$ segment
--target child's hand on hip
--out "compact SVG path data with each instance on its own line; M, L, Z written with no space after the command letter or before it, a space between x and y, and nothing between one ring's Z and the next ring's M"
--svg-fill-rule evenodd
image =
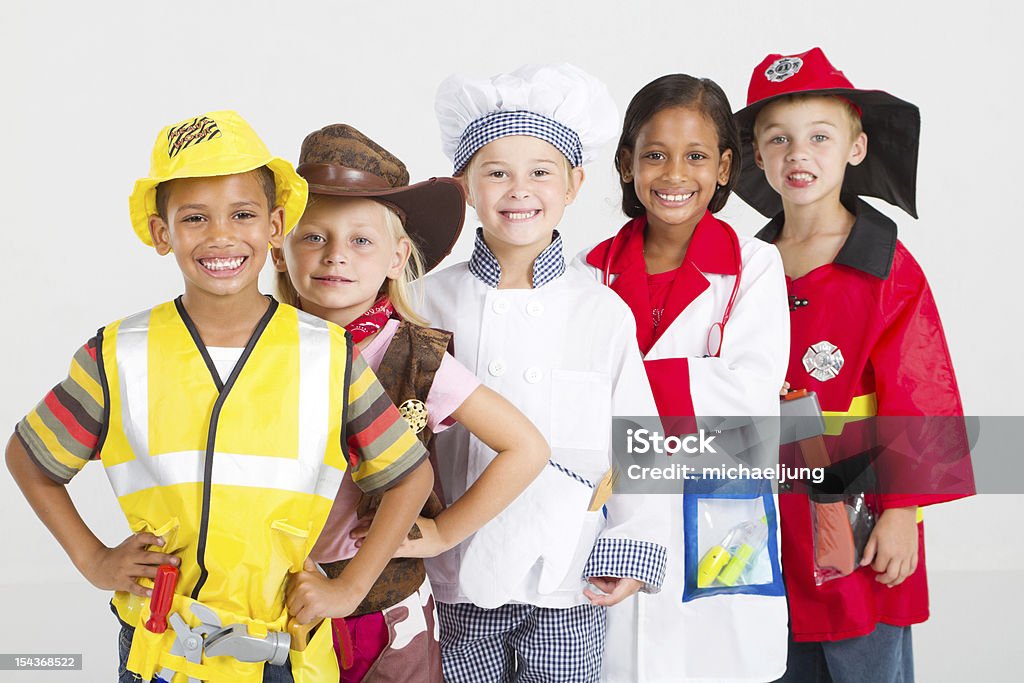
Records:
M413 538L413 532L403 540L394 553L393 558L429 558L434 557L450 549L453 545L446 541L439 528L436 520L419 516L415 523L419 531L419 538ZM356 547L360 547L368 534L372 518L368 518L350 532L350 537L354 539Z
M352 613L362 600L362 596L355 595L345 582L331 580L322 574L311 559L306 558L302 571L291 575L286 592L286 603L288 611L298 624L306 624L321 618L343 618Z
M82 574L96 587L107 590L126 591L141 597L149 597L153 591L137 583L139 578L155 579L157 568L163 564L179 566L181 558L163 552L147 549L150 545L163 546L165 541L160 537L147 533L138 533L130 536L114 548L100 546L79 568Z
M906 578L913 574L917 567L919 546L917 524L917 506L894 508L883 511L867 543L861 565L866 566L870 564L877 573L876 581L891 587L901 584Z
M442 535L435 520L420 516L416 522L416 526L419 530L419 538L406 537L395 552L394 557L421 558L427 558L434 557L446 551L451 547Z
M593 605L609 607L618 603L637 592L644 584L640 581L632 578L610 577L588 577L588 582L601 590L603 594L596 593L588 589L584 589L584 594Z

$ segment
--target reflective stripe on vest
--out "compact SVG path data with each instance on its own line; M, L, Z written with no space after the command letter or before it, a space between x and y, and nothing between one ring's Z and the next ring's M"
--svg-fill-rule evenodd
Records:
M289 572L298 571L319 536L348 464L343 448L351 367L351 347L343 329L273 301L228 378L222 382L181 302L169 302L109 326L101 331L99 360L104 386L107 429L99 449L104 467L133 532L151 532L166 539L162 550L182 558L174 607L192 627L198 623L186 607L194 597L216 612L222 623L247 623L254 634L285 628L284 585ZM122 619L137 627L129 662L148 681L175 644L172 630L156 635L140 627L148 615L147 601L119 592L113 601ZM225 657L207 659L210 680L259 683L261 666ZM330 647L309 666L334 665Z
M299 324L298 459L256 457L218 451L213 464L213 479L216 483L314 493L333 501L345 470L326 465L321 477L309 478L320 468L326 448L330 383L330 339L326 321L303 314ZM107 467L106 471L116 495L121 497L150 487L203 482L204 451L194 450L151 454L149 446L149 421L148 406L149 386L148 367L150 310L123 319L116 329L116 346L121 412L120 418L133 458Z

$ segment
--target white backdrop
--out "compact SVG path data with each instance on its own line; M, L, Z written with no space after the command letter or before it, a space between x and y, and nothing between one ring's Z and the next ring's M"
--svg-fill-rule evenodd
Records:
M818 44L858 87L884 89L921 106L923 120L918 197L920 222L884 205L900 226L900 235L927 272L939 303L967 412L978 415L1024 415L1024 371L1017 355L1022 333L1018 255L1024 245L1016 204L1021 151L1019 9L1003 2L784 2L570 2L320 3L280 2L70 3L6 1L0 27L0 77L2 81L0 182L6 248L0 254L1 289L8 312L2 342L4 390L0 396L0 425L8 431L66 371L71 355L100 325L177 295L182 285L172 259L161 259L135 238L129 225L126 200L134 179L147 173L150 145L162 125L208 110L231 107L250 121L274 152L294 161L303 135L328 123L349 122L407 161L414 180L448 173L432 111L433 90L448 73L459 70L483 76L533 61L571 61L605 80L621 109L643 84L670 71L711 77L722 85L736 109L744 104L750 70L769 52L798 53ZM916 631L919 680L1002 679L1022 597L1024 554L1006 524L1019 519L1020 496L983 496L929 512L929 569L933 579L933 619ZM0 674L0 680L113 680L115 620L105 611L106 597L81 578L26 505L9 476L0 473L0 511L5 524L0 596L10 601L0 652L85 652L85 673ZM610 149L590 167L582 195L561 226L570 254L609 235L622 223ZM111 545L128 533L98 464L75 479L70 490L88 523ZM743 234L753 234L764 221L735 197L719 215ZM452 258L466 258L472 243L472 230L465 231Z

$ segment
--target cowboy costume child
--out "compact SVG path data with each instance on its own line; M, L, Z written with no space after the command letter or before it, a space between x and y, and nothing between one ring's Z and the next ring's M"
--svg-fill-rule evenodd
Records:
M430 446L435 436L457 422L498 453L468 494L446 508L432 494L412 532L355 610L334 621L340 635L352 633L351 662L338 641L343 683L362 681L440 683L442 676L434 602L422 558L437 555L469 536L520 494L547 462L549 450L543 438L527 418L449 354L452 333L431 328L411 309L410 282L434 267L452 250L464 220L465 202L460 183L450 178L433 178L410 185L406 164L362 133L346 124L332 124L310 134L303 143L297 172L310 182L310 200L302 219L273 257L278 270L278 289L285 301L346 328L383 387L425 446ZM365 542L370 516L377 525L378 497L366 497L347 475L311 557L331 576L345 577L375 549Z

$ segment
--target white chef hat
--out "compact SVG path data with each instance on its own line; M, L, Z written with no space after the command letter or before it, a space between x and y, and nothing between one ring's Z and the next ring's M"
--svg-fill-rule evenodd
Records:
M574 168L588 162L599 148L615 138L618 131L618 110L605 84L576 66L563 64L525 65L510 73L500 74L487 79L471 79L461 74L454 74L443 81L435 97L435 111L439 121L444 152L453 162L455 175L461 172L475 153L489 142L510 135L530 135L550 143L562 152Z

